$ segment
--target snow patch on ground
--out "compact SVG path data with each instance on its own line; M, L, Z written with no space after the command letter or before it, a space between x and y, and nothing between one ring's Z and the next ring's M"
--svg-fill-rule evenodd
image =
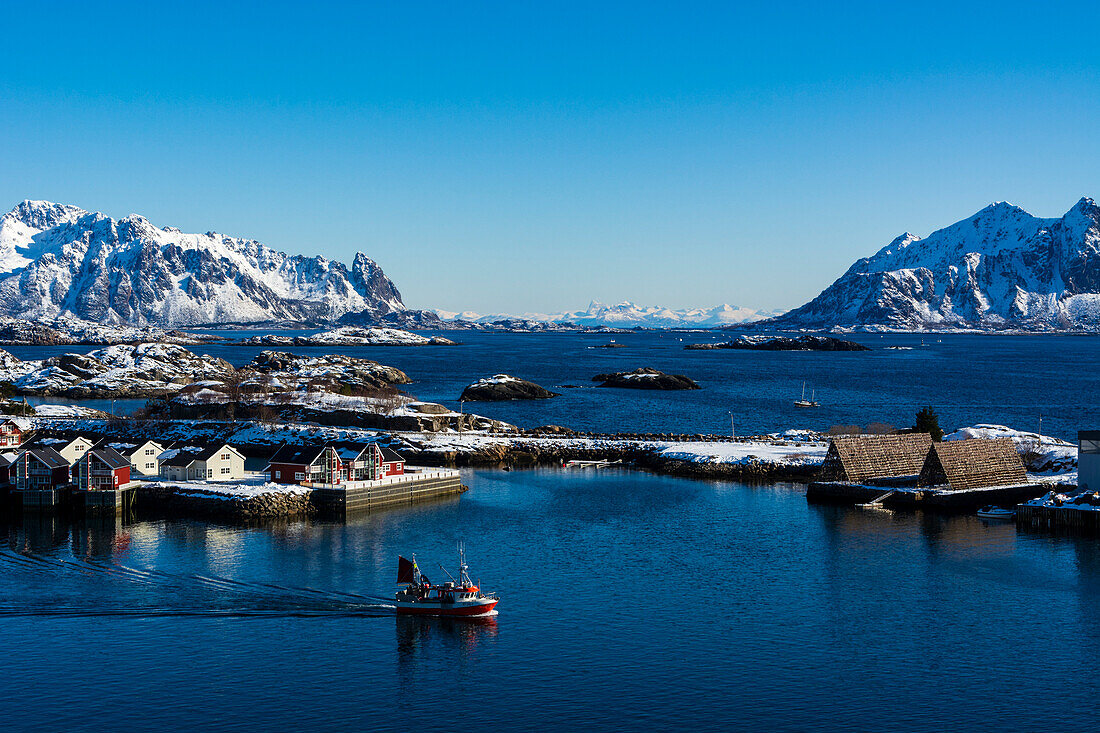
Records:
M980 424L963 428L944 436L943 441L950 441L977 438L981 439L1010 438L1014 443L1016 448L1029 472L1040 474L1062 474L1076 469L1078 449L1076 444L1065 441L1049 436L1042 436L1037 433L1017 430L1005 426L992 424Z

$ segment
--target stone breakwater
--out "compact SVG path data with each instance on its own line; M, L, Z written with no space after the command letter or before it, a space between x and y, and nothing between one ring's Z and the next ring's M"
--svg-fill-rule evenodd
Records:
M238 522L269 519L283 517L298 517L315 516L320 510L311 497L311 493L269 492L251 496L238 496L214 494L169 484L145 484L136 489L134 509L139 513L157 515L200 517Z
M464 493L469 487L457 482L457 476L445 487L429 481L374 488L375 500L363 502L364 490L352 492L345 507L343 499L334 502L334 492L291 487L242 495L205 491L191 486L162 483L143 484L135 490L134 511L142 515L164 517L197 517L235 523L244 523L282 518L325 516L338 516L352 510L373 511L383 507L399 506ZM352 508L352 494L356 500L356 506Z
M461 450L429 448L403 451L411 462L421 465L490 467L494 466L523 467L562 465L573 460L618 461L625 465L667 475L704 479L724 479L757 482L784 481L809 481L820 471L820 463L802 464L751 458L734 462L704 462L661 456L662 447L637 443L605 445L577 445L566 442L543 441L535 442L515 441L488 444Z

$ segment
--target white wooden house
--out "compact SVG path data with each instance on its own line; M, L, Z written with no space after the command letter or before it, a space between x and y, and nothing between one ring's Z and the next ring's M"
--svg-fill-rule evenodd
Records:
M245 477L245 457L228 443L198 450L170 449L161 454L159 464L159 474L162 478L172 481L211 481L238 480Z

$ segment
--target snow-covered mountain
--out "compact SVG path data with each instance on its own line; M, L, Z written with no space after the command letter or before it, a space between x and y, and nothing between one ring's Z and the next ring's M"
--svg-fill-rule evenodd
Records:
M0 315L47 320L63 314L101 323L170 326L285 320L326 323L355 312L371 318L405 310L399 291L374 261L358 252L350 268L321 256L285 255L256 241L212 233L188 234L172 227L158 228L136 213L119 220L68 205L27 200L0 219Z
M652 306L640 306L630 302L609 305L593 300L586 310L548 314L536 313L526 313L519 316L501 314L481 315L469 311L458 313L443 311L435 311L443 320L461 320L479 323L490 323L508 320L520 319L548 323L568 323L588 327L616 327L629 328L638 326L652 328L707 328L749 322L775 315L775 312L764 312L725 304L709 309L685 309L677 310Z
M990 205L970 217L921 239L906 232L874 255L860 260L811 302L765 323L769 326L816 329L838 327L914 330L941 328L1064 330L1100 330L1100 209L1092 199L1083 198L1062 218L1038 218L1013 205L1003 202Z

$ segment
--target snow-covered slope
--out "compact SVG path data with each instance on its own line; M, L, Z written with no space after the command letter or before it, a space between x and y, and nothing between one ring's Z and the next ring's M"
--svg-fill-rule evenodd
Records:
M966 219L921 239L906 232L870 258L861 259L812 302L766 323L774 326L803 328L870 327L910 330L948 328L1067 330L1100 330L1100 209L1091 198L1082 198L1063 218L1038 218L1009 203L994 203Z
M521 319L549 323L571 323L579 326L592 327L604 326L629 328L637 326L653 328L706 328L754 321L774 315L776 312L764 312L725 304L709 309L683 309L677 310L653 306L640 306L628 301L613 305L592 301L586 310L550 314L530 313L514 316L502 314L482 315L468 311L460 313L435 311L443 320L464 320L479 323L489 323L512 319Z
M46 320L63 314L101 323L170 326L281 320L331 322L348 313L365 312L376 315L405 310L398 290L372 259L358 252L350 268L320 256L286 255L253 240L234 238L214 233L188 234L171 227L159 229L137 214L118 220L74 207L41 201L24 201L0 219L0 315Z

